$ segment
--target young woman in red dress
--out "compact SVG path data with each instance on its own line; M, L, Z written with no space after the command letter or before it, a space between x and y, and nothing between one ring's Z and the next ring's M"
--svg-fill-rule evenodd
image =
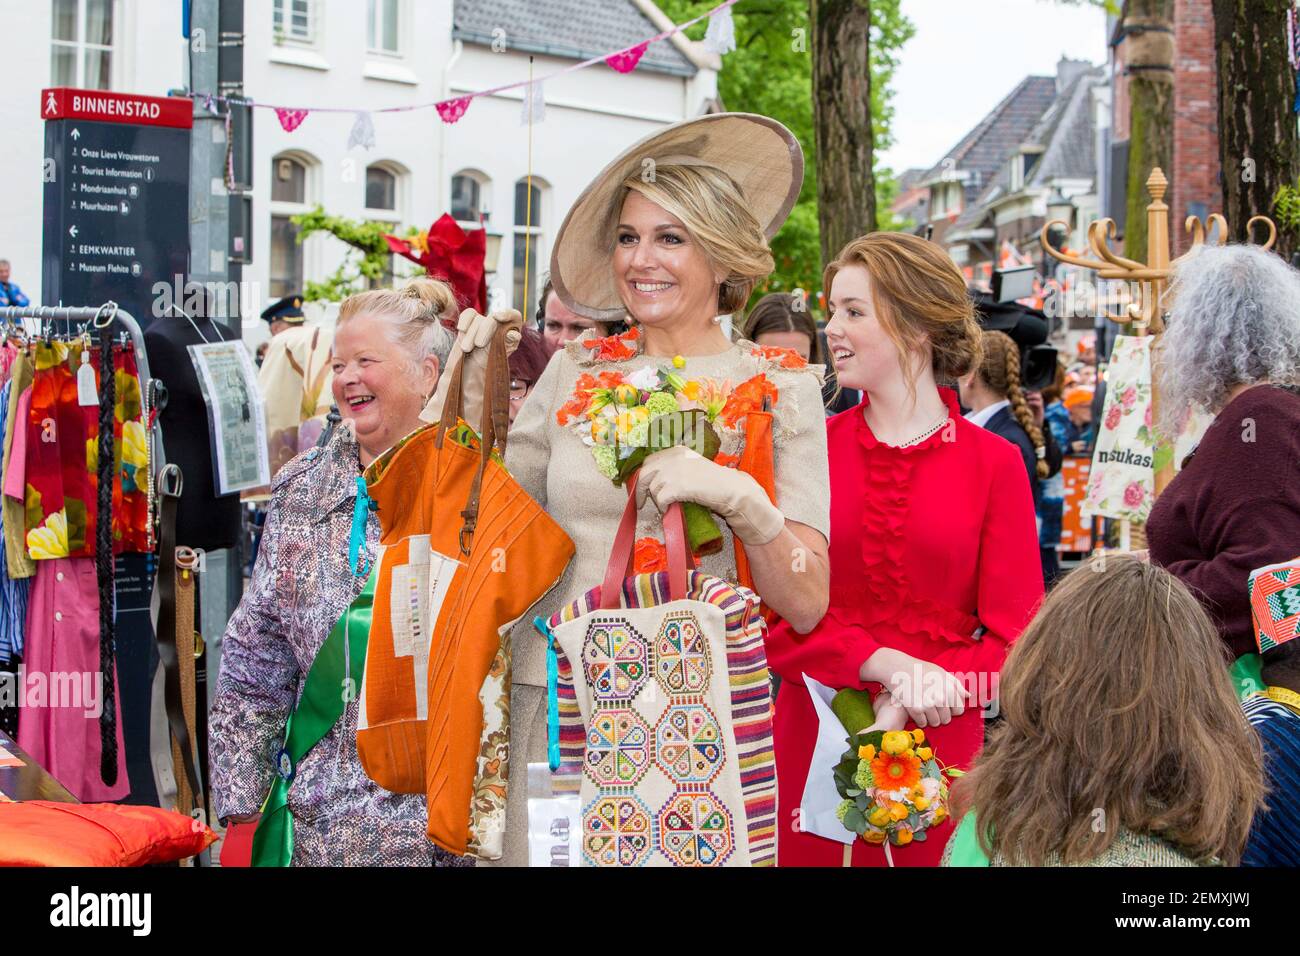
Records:
M936 383L954 380L978 365L980 337L962 275L940 247L918 237L899 233L874 233L850 242L823 276L832 318L825 330L840 384L865 391L864 402L827 422L831 471L830 608L817 629L804 636L778 621L768 638L768 663L782 679L775 710L775 743L780 807L779 866L841 866L851 858L842 844L799 830L798 814L817 731L817 719L803 680L804 673L830 687L868 689L875 693L877 729L921 728L942 764L965 769L982 745L986 710L993 711L998 672L1009 646L1029 621L1044 592L1031 491L1020 453L1010 442L962 419L955 392ZM948 820L928 831L928 840L890 849L894 866L937 865L953 825ZM851 846L852 866L887 866L883 849L858 840Z

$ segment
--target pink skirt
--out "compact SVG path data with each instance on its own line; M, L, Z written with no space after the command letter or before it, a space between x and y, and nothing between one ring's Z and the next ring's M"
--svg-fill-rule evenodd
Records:
M120 706L116 708L117 777L113 786L105 785L100 772L101 744L99 715L104 705L100 665L98 589L94 558L39 560L30 592L23 673L19 689L18 745L82 802L103 802L123 799L129 794ZM115 701L120 701L115 670L112 684Z

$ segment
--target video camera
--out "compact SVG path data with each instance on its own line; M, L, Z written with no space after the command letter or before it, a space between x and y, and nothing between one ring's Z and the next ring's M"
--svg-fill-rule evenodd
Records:
M1046 344L1050 325L1046 316L1041 310L1019 304L1015 300L1033 295L1034 266L1025 266L1009 269L995 270L992 277L992 293L975 292L974 299L977 321L982 329L1007 333L1017 345L1021 354L1021 381L1023 389L1038 391L1050 386L1055 381L1057 365L1057 348Z

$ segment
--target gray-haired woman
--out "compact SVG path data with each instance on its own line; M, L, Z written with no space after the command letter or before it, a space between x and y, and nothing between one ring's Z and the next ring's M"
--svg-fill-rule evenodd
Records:
M378 290L351 296L341 307L333 349L333 397L345 420L325 446L293 458L275 477L262 543L249 587L225 632L217 697L210 716L213 807L219 819L240 822L255 821L274 775L287 719L302 693L303 681L336 621L361 592L366 577L349 564L357 478L367 464L421 424L419 416L449 359L454 337L441 323L456 314L455 298L445 284L422 278L401 291ZM332 729L293 766L287 801L292 820L292 865L453 865L460 861L431 845L426 836L426 806L424 794L395 794L379 788L362 771L355 745L359 703L350 700ZM372 512L365 523L364 546L367 568L375 556L380 528Z
M1169 435L1192 409L1216 415L1194 453L1154 505L1146 528L1151 559L1181 579L1204 602L1234 658L1256 651L1246 584L1251 570L1292 559L1300 546L1300 287L1300 274L1274 254L1252 246L1204 247L1178 263L1171 288L1173 303L1157 357L1161 427Z

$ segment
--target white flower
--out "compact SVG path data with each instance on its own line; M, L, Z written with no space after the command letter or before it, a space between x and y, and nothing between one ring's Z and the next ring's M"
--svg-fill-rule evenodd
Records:
M931 777L924 777L921 781L920 785L925 796L928 799L933 803L939 795L940 789L940 781Z
M625 376L625 382L643 391L653 391L659 387L659 379L658 370L652 366L647 366Z

